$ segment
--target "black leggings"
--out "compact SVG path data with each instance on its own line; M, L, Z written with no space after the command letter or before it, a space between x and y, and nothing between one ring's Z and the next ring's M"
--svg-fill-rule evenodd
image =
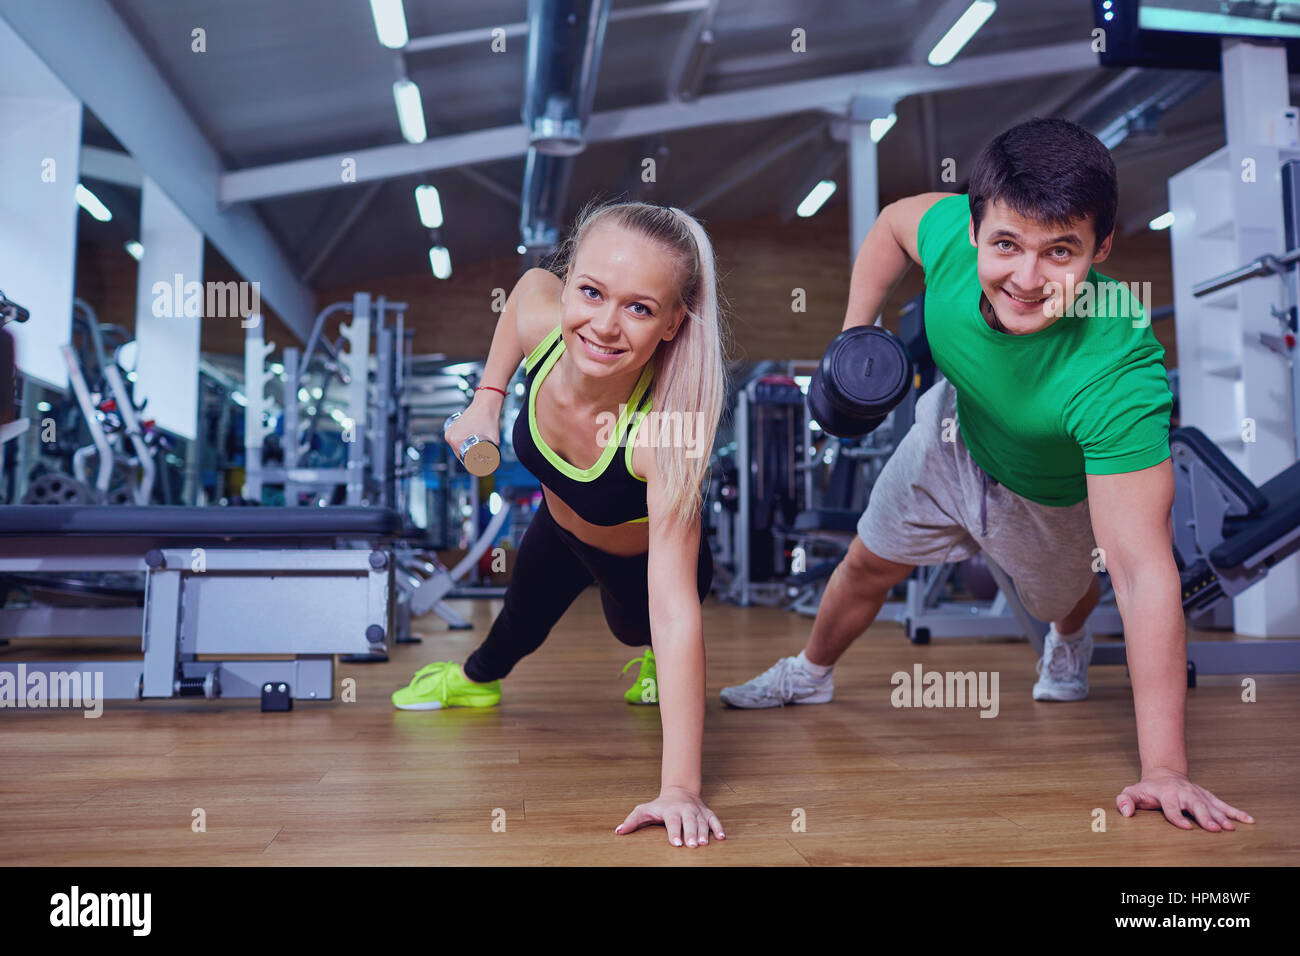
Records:
M519 660L537 649L578 595L593 581L599 586L605 617L616 639L635 648L652 644L648 602L648 552L633 556L611 555L586 544L555 523L543 499L520 543L511 580L504 597L504 605L485 640L464 664L464 672L472 681L487 682L507 676ZM713 573L713 559L702 529L697 571L697 590L701 601L709 594Z

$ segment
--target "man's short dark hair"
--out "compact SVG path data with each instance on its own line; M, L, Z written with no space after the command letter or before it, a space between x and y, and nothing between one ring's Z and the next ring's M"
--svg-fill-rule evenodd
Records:
M1117 171L1109 150L1088 130L1064 119L1036 118L1006 130L986 145L975 164L969 183L969 203L976 235L989 201L1000 201L1022 216L1050 225L1063 226L1084 218L1092 218L1098 247L1114 228L1118 202Z

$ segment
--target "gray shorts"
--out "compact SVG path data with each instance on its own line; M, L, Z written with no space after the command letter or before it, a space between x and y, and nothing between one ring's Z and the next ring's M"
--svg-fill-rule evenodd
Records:
M957 426L947 429L955 441L944 441L944 419L956 420L956 389L942 378L917 400L915 421L885 465L870 495L868 506L858 523L858 533L868 550L888 560L915 566L959 562L982 551L1009 575L1029 613L1042 621L1060 620L1082 599L1093 582L1094 540L1087 500L1068 507L1052 507L1029 501L996 482L971 458Z

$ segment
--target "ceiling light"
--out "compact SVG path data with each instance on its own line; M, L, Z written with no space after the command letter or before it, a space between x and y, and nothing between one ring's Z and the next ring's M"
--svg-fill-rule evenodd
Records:
M77 203L98 221L107 222L112 219L112 214L104 204L100 201L98 197L83 185L79 183L75 191Z
M421 98L418 86L408 78L396 80L393 87L394 96L400 125L403 137L410 143L420 143L425 141L427 134Z
M421 221L426 228L433 229L440 228L443 223L443 214L438 191L433 185L418 185L415 190L417 205Z
M450 277L452 270L448 248L442 246L432 246L429 251L431 267L435 276L440 279L446 279Z
M835 192L837 187L835 181L823 180L814 186L807 196L801 201L796 210L797 215L804 218L813 216Z
M372 16L380 43L388 48L399 49L407 44L409 37L402 0L370 0Z
M928 62L933 66L946 65L955 57L996 10L997 4L992 0L975 0L971 4L928 54Z

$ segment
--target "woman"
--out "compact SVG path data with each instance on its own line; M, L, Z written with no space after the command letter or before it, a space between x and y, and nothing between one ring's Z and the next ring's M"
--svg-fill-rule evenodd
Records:
M495 705L500 699L500 681L522 657L537 649L578 594L594 580L599 586L606 620L620 642L645 648L639 679L625 697L632 703L660 703L664 741L660 795L634 809L615 832L629 833L648 823L663 822L672 845L706 845L711 831L723 839L721 824L700 798L705 669L700 603L708 592L714 566L700 527L701 489L724 397L723 347L713 248L700 224L681 210L638 203L616 203L585 209L561 256L563 278L541 268L525 272L508 299L494 336L482 381L469 408L446 432L453 448L473 433L496 441L505 387L524 357L528 390L512 433L515 454L543 485L543 499L520 544L504 604L487 638L462 666L450 661L427 665L392 700L402 710Z

